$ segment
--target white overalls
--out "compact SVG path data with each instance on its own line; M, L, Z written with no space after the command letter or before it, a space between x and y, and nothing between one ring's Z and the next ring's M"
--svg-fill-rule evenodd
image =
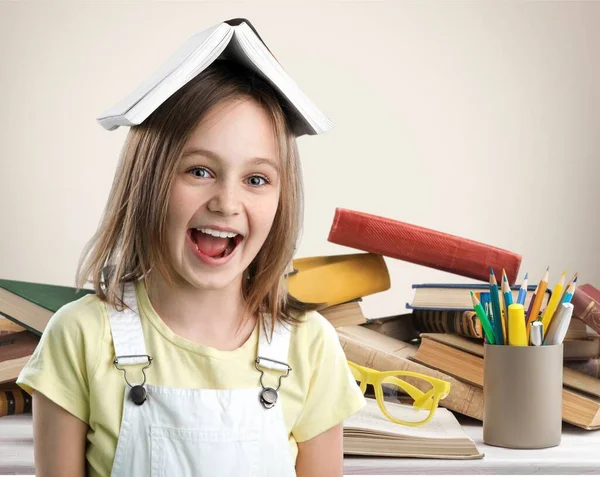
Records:
M139 375L139 366L131 367L126 365L139 364L151 365L146 352L134 284L128 281L124 289L124 303L130 307L120 312L109 306L107 308L115 349L117 373L125 374L123 381L125 388L122 420L111 477L161 477L166 476L183 477L188 476L211 477L295 477L295 473L279 398L272 408L266 408L259 398L263 390L263 386L247 389L200 389L174 388L144 384L148 399L140 405L133 402L130 396L131 387L125 381L127 370L138 371L135 375ZM287 363L290 337L290 331L277 323L270 344L261 326L257 357ZM287 375L289 367L261 359L259 367L267 374L272 373L277 377ZM279 379L281 386L285 386L285 379ZM132 355L138 358L118 358ZM257 369L257 379L262 372ZM140 384L129 381L132 386Z

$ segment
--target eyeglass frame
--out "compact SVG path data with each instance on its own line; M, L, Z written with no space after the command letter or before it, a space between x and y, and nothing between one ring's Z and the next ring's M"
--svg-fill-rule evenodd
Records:
M372 385L375 391L376 400L381 411L388 419L395 423L408 426L415 427L428 423L433 417L440 401L450 393L451 383L440 379L431 377L423 374L414 372L397 370L393 371L380 371L360 365L349 360L347 361L350 368L355 368L366 379L361 379L359 386L364 396L368 384ZM429 409L429 415L423 421L415 422L404 421L393 417L385 408L382 384L390 378L394 378L398 382L391 381L391 383L401 388L414 400L413 407L419 410L424 409ZM413 377L422 379L432 385L431 389L425 393L406 381L396 378L400 376ZM353 372L352 376L356 379Z

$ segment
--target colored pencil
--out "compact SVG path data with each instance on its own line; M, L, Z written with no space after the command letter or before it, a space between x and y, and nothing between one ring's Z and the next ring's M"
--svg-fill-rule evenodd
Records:
M517 300L517 304L520 304L524 306L527 295L528 279L528 275L527 272L519 290L519 292Z
M559 305L565 302L565 298L568 291L572 284L577 282L578 273L575 273L572 279L571 280L564 289L563 293L559 302Z
M484 331L488 344L495 344L495 339L494 332L486 314L481 304L477 298L471 290L471 296L474 309L479 319Z
M504 269L503 268L502 282L501 286L503 302L502 300L502 309L504 313L503 329L505 340L510 336L510 327L509 310L509 306L513 304L513 298L511 289Z
M572 298L574 293L577 286L577 279L576 276L572 282L571 282L564 295L561 304L564 303L571 303Z
M527 318L530 314L532 309L538 292L539 286L539 284L538 284L532 296L526 315L526 321L527 323Z
M536 296L533 305L529 311L527 318L528 330L528 334L530 331L530 326L532 322L537 320L543 299L547 289L549 276L549 267L547 267L546 271L543 277L539 283L537 289Z
M545 333L548 330L552 319L559 305L559 301L562 296L562 290L563 290L566 277L566 271L563 271L561 275L559 280L552 291L552 296L542 315L541 321L543 322Z
M490 267L490 298L492 306L493 319L495 339L496 343L500 345L504 345L504 339L502 319L502 315L499 298L499 293L498 286L493 269Z

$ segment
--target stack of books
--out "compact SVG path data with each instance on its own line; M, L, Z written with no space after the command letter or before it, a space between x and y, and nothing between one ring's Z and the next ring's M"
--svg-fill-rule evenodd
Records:
M591 331L597 336L600 332L600 290L589 284L584 284L577 288L574 293L572 300L573 308L573 316L577 318L576 322L584 325L586 330ZM600 380L600 351L596 350L595 354L590 351L589 356L583 356L579 361L571 360L565 363L568 367L586 374Z
M323 306L318 311L329 320L336 328L342 326L363 324L367 322L361 307L363 297L385 291L390 288L390 279L388 270L383 256L371 253L357 253L344 255L308 257L295 259L292 263L292 269L288 276L287 283L289 293L296 298L307 303L318 303Z
M340 327L337 331L348 358L356 363L383 371L396 370L413 371L449 381L451 385L450 394L439 404L453 411L481 420L483 415L483 329L473 309L470 293L489 291L490 268L505 271L509 283L514 284L520 271L521 255L468 239L361 212L338 208L335 213L328 240L344 246L441 270L479 281L469 284L414 284L415 297L407 307L411 313L390 319L380 319L373 323ZM573 295L574 317L564 344L565 367L564 371L563 420L585 429L600 429L600 380L579 371L585 367L589 374L597 369L600 352L600 338L596 333L600 331L599 294L593 300L591 287L587 287L588 295L581 295L587 289L582 286ZM530 285L527 290L524 307L527 308L536 289ZM542 309L549 301L552 293L548 291L542 295ZM416 341L410 341L410 328L420 338ZM515 303L519 287L512 287Z
M31 413L31 396L19 387L16 383L18 376L31 357L51 316L62 306L83 296L94 291L84 289L77 292L74 288L52 285L0 279L0 417L8 415L27 413Z

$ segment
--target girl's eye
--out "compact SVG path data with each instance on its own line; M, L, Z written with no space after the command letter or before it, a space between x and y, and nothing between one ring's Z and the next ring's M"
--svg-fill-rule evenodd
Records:
M253 187L260 187L269 183L268 179L265 177L258 175L254 175L249 178L250 182L251 180L250 185ZM262 183L261 185L260 181L264 181L263 185Z
M193 173L194 176L200 178L206 178L210 176L206 175L199 175L194 173L194 171L199 171L204 172L207 174L208 174L208 170L206 168L202 167L194 167L187 171Z

